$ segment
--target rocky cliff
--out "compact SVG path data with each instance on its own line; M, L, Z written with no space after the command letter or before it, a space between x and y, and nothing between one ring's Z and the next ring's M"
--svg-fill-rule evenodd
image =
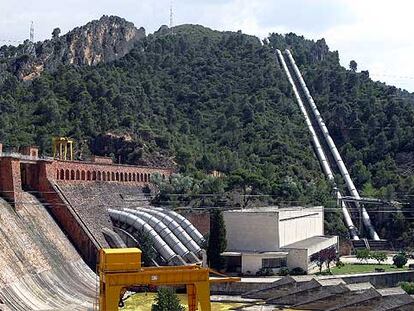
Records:
M31 80L39 75L44 71L54 71L61 65L66 65L70 64L78 66L87 65L91 66L112 61L124 56L130 51L136 42L145 37L145 29L141 28L137 29L133 24L119 17L113 16L104 16L98 20L93 21L81 27L77 27L68 33L59 37L60 30L56 29L53 32L53 38L44 42L32 43L27 41L16 49L14 48L14 54L4 59L4 55L7 55L7 49L2 47L3 53L3 70L6 70L23 80Z

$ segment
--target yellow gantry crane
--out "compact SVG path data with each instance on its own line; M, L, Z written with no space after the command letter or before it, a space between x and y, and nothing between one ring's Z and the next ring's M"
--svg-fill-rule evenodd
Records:
M137 248L121 248L119 249L101 249L99 257L99 274L100 280L99 311L118 311L118 305L126 289L134 285L153 285L157 286L164 285L170 286L185 285L187 290L188 302L189 311L194 311L198 309L199 304L202 311L211 311L210 294L210 282L233 282L240 281L240 278L221 278L209 279L210 270L197 265L181 266L145 267L141 267L141 251Z

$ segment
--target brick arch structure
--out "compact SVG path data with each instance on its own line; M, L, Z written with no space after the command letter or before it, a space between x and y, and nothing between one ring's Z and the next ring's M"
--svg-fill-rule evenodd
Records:
M138 166L88 162L74 161L52 161L50 162L44 162L45 170L48 179L65 182L77 182L96 181L130 183L142 184L151 182L151 175L158 173L164 179L171 175L173 169Z

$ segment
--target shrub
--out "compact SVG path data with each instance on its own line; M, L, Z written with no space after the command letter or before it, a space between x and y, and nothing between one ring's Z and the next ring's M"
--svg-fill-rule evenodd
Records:
M402 252L401 252L397 254L393 257L393 261L394 265L398 268L401 268L406 264L408 260L406 254Z
M274 274L273 270L270 268L265 268L263 267L259 269L256 273L257 276L273 276Z
M368 261L371 257L370 251L367 249L361 249L356 251L356 257L362 264L362 261Z
M412 295L414 294L414 282L401 282L398 284L407 294Z
M160 288L157 293L157 295L155 299L155 304L152 305L151 311L183 311L186 309L181 304L179 299L175 293L174 289L170 288Z
M370 257L373 259L375 259L378 263L379 264L380 264L385 261L386 261L387 257L387 254L384 252L372 252Z
M292 269L291 268L290 275L306 275L307 273L307 271L306 271L300 267L296 267Z
M342 261L338 259L336 263L336 267L340 269L341 268L346 265L342 262Z
M284 267L280 268L280 269L278 273L279 276L285 276L289 275L290 272L288 268L287 267Z

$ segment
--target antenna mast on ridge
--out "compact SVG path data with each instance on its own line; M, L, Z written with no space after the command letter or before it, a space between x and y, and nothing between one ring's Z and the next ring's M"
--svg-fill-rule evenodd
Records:
M171 34L174 34L174 30L173 29L174 25L173 20L174 16L173 11L173 0L170 0L170 25L169 25L171 32Z
M33 42L34 42L34 23L35 22L31 21L30 32L30 41Z

